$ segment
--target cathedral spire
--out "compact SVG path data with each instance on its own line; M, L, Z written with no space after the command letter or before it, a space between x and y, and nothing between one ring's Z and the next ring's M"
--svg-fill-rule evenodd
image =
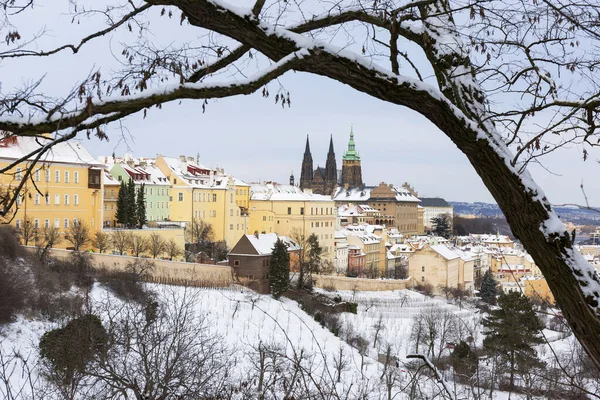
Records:
M326 193L333 192L334 188L337 187L338 182L337 175L337 167L335 154L333 146L332 134L330 138L329 150L327 156L326 164L325 169L325 176L327 183Z
M313 163L312 156L310 151L309 136L307 135L305 150L302 163L300 179L300 189L310 188L311 184L313 180Z
M334 154L333 143L332 134L330 137L330 141L328 154Z
M310 155L311 151L310 153L309 135L307 134L305 149L305 157L308 153Z

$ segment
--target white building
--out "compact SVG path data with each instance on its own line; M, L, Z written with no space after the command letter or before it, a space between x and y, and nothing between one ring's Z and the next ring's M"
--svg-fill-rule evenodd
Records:
M420 205L424 208L423 224L425 229L430 229L434 226L431 221L433 218L437 218L443 215L448 214L450 223L452 226L453 214L453 207L442 198L423 198L422 196Z

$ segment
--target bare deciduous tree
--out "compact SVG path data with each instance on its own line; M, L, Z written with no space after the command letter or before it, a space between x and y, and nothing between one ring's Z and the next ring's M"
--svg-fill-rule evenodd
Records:
M166 243L164 239L158 233L154 233L149 236L148 248L150 252L155 259L166 250Z
M123 255L128 247L130 246L131 240L131 233L121 230L115 230L111 235L111 241L114 248L118 251L120 255Z
M100 253L102 253L107 250L110 245L111 241L111 239L110 235L102 231L97 231L94 236L92 240L92 245L97 248Z
M182 250L175 240L173 239L169 239L166 244L166 249L165 251L168 255L170 260L172 260L182 254L183 254Z
M132 234L130 238L129 245L131 249L132 253L135 257L138 257L149 248L149 243L147 238L138 234Z
M89 243L91 239L89 229L84 221L73 221L70 225L65 234L65 240L72 244L75 251L79 251L82 247Z
M0 200L2 215L8 215L17 207L16 196L26 185L36 163L56 144L67 141L83 131L104 139L103 125L162 104L183 99L200 99L204 110L209 98L221 98L260 91L268 98L268 84L291 70L330 78L380 100L411 109L440 129L468 159L502 210L512 230L540 267L562 311L596 366L600 367L600 277L574 248L572 236L560 221L548 198L530 175L526 166L565 145L578 144L585 159L597 144L600 107L600 86L594 70L600 60L595 1L463 0L298 2L257 0L252 8L243 9L221 1L149 0L75 12L75 18L101 16L108 24L100 30L55 48L38 49L35 35L23 38L11 21L16 11L27 13L33 1L4 1L2 29L8 46L0 54L3 63L19 58L51 57L62 52L77 53L91 41L98 41L118 31L139 27L139 34L122 44L123 70L107 77L97 69L65 95L59 97L43 91L40 80L4 93L0 99L0 128L5 139L20 136L36 137L41 146L0 169L0 173L9 173L24 160L32 160L22 176ZM181 24L210 34L194 36L192 45L184 33L162 47L142 21L156 10L165 18L179 13ZM290 94L279 86L274 100L283 107L291 105ZM244 79L220 84L208 78L229 74ZM49 139L42 134L55 132ZM346 29L358 25L365 29Z

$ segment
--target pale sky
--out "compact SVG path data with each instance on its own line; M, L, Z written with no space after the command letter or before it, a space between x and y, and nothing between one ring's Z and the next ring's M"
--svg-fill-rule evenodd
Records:
M306 136L310 135L314 166L324 166L330 135L333 135L338 167L347 144L350 127L354 126L357 149L361 154L363 179L370 186L383 181L399 185L408 180L423 197L441 196L448 200L493 202L492 198L464 156L444 134L417 113L367 96L337 82L309 74L289 72L280 81L291 94L291 109L275 105L273 96L278 83L272 84L272 96L266 100L260 94L210 101L203 115L200 101L165 104L161 110L151 109L144 120L141 113L123 120L123 126L131 136L126 144L119 140L121 133L119 124L112 124L106 130L111 139L109 143L84 139L84 143L94 156L129 153L138 156L154 157L158 154L172 156L200 154L201 163L210 166L219 166L240 179L248 181L268 180L287 183L292 170L298 183ZM115 64L111 54L121 48L116 44L123 39L118 33L106 41L95 42L76 55L65 53L43 60L33 58L0 62L0 81L2 92L9 92L14 86L46 74L44 88L58 94L68 92L75 79L84 78L92 67ZM600 170L595 153L584 163L577 148L556 152L545 159L546 165L557 176L536 166L530 171L553 203L584 203L579 186L583 180L591 204L600 204L600 186L596 177ZM49 34L38 42L38 46L45 49L75 40L85 28L85 24L73 27L70 16L59 16L54 27L47 18L48 9L39 6L35 11L27 13L26 25L18 25L22 36L39 29L45 23ZM62 35L64 26L75 30L76 34Z

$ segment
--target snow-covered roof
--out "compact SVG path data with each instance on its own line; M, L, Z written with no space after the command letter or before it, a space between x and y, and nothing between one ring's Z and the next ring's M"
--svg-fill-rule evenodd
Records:
M268 255L272 253L274 247L277 240L278 239L282 240L287 246L289 251L296 251L302 248L287 236L280 236L275 233L269 233L267 234L263 234L251 235L249 234L245 235L251 244L255 249L259 255Z
M342 202L347 201L355 202L376 201L378 198L371 198L371 191L376 187L369 187L359 188L355 187L347 189L339 186L334 193L333 198L336 201ZM419 199L406 189L401 187L391 187L394 196L396 201L420 203Z
M266 184L250 184L251 200L259 200L267 201L265 200L278 201L300 201L323 202L332 202L331 197L322 195L304 192L299 188L295 186L272 183Z
M48 152L41 156L39 163L50 162L54 163L75 164L105 168L103 164L95 160L94 158L83 145L81 141L72 139L66 142L60 142L53 146ZM44 137L11 137L6 139L0 140L0 159L14 160L19 159L44 146L50 143L53 139ZM33 160L38 154L28 158L28 160Z
M240 180L230 175L224 173L222 169L212 169L196 163L188 159L184 160L175 158L162 156L162 158L169 169L185 183L196 188L225 189L238 185L238 183L244 183Z
M448 260L452 260L461 257L451 249L444 245L433 245L435 246L430 246L430 248Z

